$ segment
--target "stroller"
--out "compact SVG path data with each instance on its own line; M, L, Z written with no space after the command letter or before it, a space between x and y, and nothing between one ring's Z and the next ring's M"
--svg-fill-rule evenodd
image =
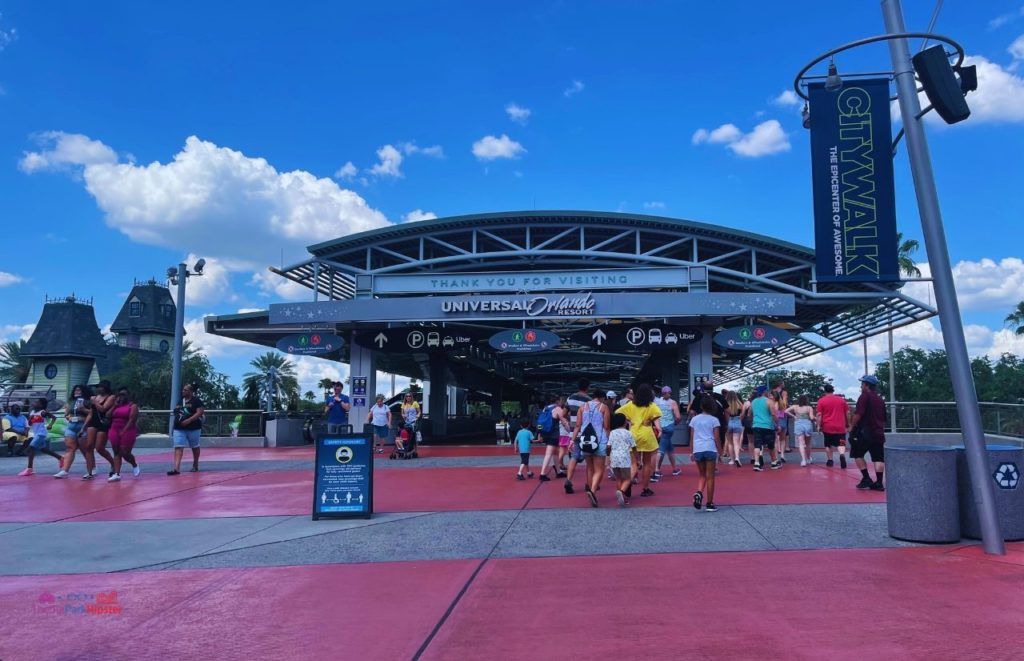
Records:
M405 425L401 427L396 438L396 446L389 458L393 460L396 459L413 459L418 458L417 443L420 438L420 434L417 423L410 425ZM404 449L398 449L398 440L400 437Z

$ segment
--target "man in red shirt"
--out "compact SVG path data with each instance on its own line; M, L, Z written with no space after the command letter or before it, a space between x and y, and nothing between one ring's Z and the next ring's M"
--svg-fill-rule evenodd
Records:
M861 387L861 394L857 402L852 422L851 454L862 474L862 479L856 488L883 491L884 453L886 410L884 402L877 392L878 380L873 374L860 377ZM865 454L870 454L874 464L876 476L874 482L870 479L865 459Z
M825 394L816 403L816 415L818 427L823 434L827 459L826 466L830 467L834 465L833 456L834 449L838 449L840 465L843 470L847 467L845 452L846 439L849 428L849 408L845 398L834 393L834 387L827 383L824 387Z

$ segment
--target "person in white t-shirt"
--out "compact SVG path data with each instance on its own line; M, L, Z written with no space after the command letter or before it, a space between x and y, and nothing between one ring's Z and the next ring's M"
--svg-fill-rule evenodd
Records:
M374 440L376 452L383 453L383 446L387 439L392 422L392 415L389 407L384 404L384 395L378 393L375 404L370 409L367 420L373 427Z
M626 417L620 413L614 413L610 419L611 431L609 435L608 446L608 453L610 457L610 468L617 485L616 497L620 507L625 507L631 495L632 475L636 467L636 444L633 435L626 427Z
M701 413L692 418L689 425L693 433L693 440L691 461L696 464L699 474L698 488L693 497L693 506L700 511L706 489L707 501L704 511L713 512L718 510L714 503L715 469L718 457L715 440L720 423L717 417L711 414L714 410L714 400L710 397L703 397L701 403Z

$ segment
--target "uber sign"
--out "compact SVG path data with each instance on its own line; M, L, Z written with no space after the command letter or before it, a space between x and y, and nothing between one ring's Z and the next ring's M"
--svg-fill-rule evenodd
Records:
M477 332L468 332L462 329L433 327L406 327L402 328L365 330L355 331L355 339L361 346L388 353L419 353L464 350L487 337Z
M615 352L632 351L649 351L656 348L686 345L701 340L702 334L698 329L662 324L606 324L573 333L572 338L574 342L595 350Z

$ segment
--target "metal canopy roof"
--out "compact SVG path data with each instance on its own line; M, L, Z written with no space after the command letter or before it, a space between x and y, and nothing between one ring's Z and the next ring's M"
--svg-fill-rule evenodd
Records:
M752 322L773 323L795 332L792 340L783 346L757 354L715 353L716 379L722 383L787 363L936 315L936 309L899 291L899 284L837 284L816 282L813 250L758 234L681 219L632 214L576 211L528 211L471 215L412 222L365 232L310 246L311 259L273 272L302 285L331 300L354 298L359 275L598 269L649 267L707 267L707 291L786 293L795 295L796 315L786 319L732 317L673 320L682 323L709 323L728 326ZM564 359L548 361L539 353L529 367L523 364L525 380L536 371L541 389L554 383L540 376L567 369ZM623 370L622 359L594 352L586 371ZM595 320L544 323L549 330L565 332L594 325ZM208 325L215 334L217 324Z

